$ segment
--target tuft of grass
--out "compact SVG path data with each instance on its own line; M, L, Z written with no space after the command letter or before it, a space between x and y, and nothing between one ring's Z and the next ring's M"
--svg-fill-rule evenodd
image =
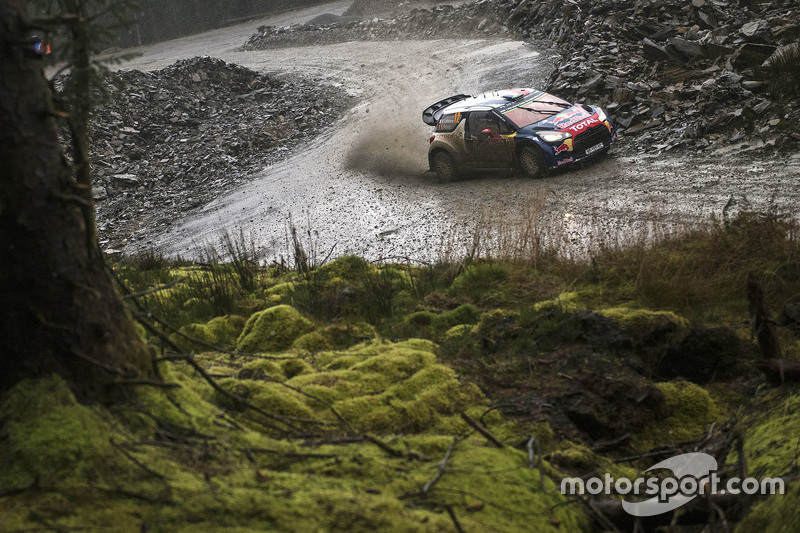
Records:
M730 220L713 221L705 227L677 235L664 237L651 244L642 243L625 248L604 250L596 256L591 264L575 273L577 283L600 283L611 289L609 296L615 294L622 300L636 300L646 307L682 311L694 316L714 308L728 308L740 315L746 308L744 287L748 274L752 272L763 278L765 290L772 301L783 302L787 295L797 295L800 290L800 279L780 274L793 270L785 265L800 265L800 245L797 222L780 215L745 212Z

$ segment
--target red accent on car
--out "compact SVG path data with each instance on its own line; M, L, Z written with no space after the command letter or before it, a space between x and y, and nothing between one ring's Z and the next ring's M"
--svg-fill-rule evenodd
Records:
M431 135L429 139L429 143L432 143L433 142L435 138L435 134Z

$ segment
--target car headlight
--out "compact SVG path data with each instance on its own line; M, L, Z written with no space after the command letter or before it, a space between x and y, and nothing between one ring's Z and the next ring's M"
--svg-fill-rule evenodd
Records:
M598 109L597 113L600 121L605 121L607 117L605 113L602 109Z
M556 131L554 132L538 132L537 135L542 139L547 142L551 143L560 142L573 136L569 133Z

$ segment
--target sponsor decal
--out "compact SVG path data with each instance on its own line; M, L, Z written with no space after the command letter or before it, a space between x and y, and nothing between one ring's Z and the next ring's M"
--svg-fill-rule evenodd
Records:
M570 133L574 136L592 127L601 123L601 121L594 115L589 118L578 123L562 129L562 131L566 131Z
M553 118L553 122L556 127L560 129L566 128L590 116L586 111L579 109L565 111Z
M573 157L570 157L557 161L557 165L560 166L563 164L565 164L570 163L574 161L574 159Z
M572 151L573 149L573 139L565 139L563 143L559 146L555 148L555 154L557 155L563 152L568 151Z

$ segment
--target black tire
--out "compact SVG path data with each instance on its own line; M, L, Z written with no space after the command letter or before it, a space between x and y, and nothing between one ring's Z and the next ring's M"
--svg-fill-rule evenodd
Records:
M524 176L530 178L537 178L542 177L546 174L546 170L543 152L539 148L531 146L523 146L519 151L517 160L519 169Z
M441 182L451 182L458 178L458 170L454 159L449 153L442 151L434 153L431 166Z

